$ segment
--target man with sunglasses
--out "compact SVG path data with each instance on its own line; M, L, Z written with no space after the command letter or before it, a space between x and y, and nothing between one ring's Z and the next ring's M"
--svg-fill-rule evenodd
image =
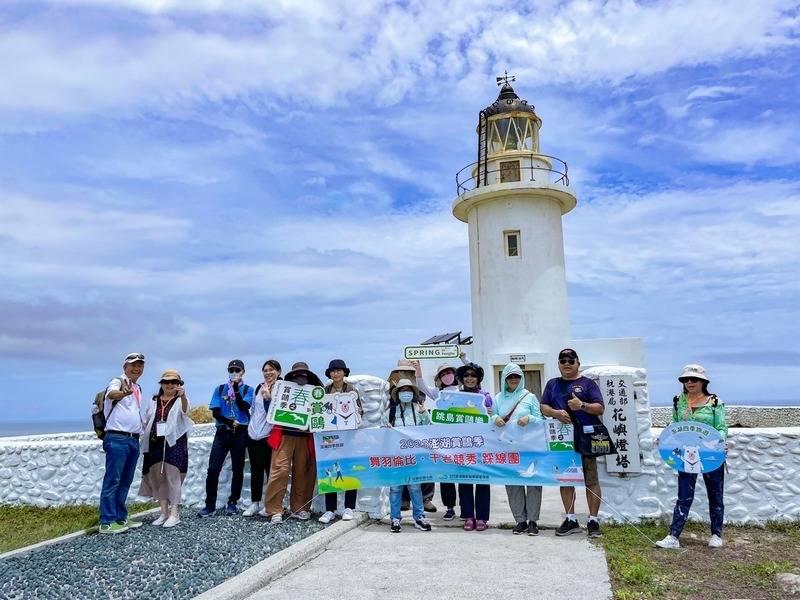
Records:
M565 348L558 354L560 377L549 380L543 392L540 407L543 416L556 419L565 424L571 424L576 428L602 424L601 416L605 409L601 391L594 381L579 374L580 364L577 353L572 348ZM601 499L601 491L598 475L596 457L581 456L589 515L587 530L589 536L594 537L600 535L598 516ZM556 536L563 536L575 533L580 533L581 529L575 516L576 489L571 486L560 487L560 492L565 512L565 520L556 531Z
M238 514L237 504L240 498L243 482L245 457L248 440L248 427L250 416L250 409L254 396L254 389L242 381L245 370L243 361L235 359L228 364L228 381L216 387L209 406L216 422L216 431L210 454L206 482L206 494L205 507L198 513L198 517L209 517L215 513L219 478L226 457L230 452L232 472L231 488L225 512L228 516Z

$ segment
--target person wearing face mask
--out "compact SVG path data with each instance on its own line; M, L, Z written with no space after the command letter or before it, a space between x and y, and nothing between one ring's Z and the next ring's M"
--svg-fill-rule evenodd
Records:
M290 507L291 517L301 520L307 520L311 518L310 508L316 479L316 468L314 455L313 438L310 432L275 426L267 438L273 452L270 473L264 497L264 507L263 514L270 517L271 524L276 525L283 522L283 502L291 473ZM311 371L305 362L296 362L284 380L301 385L323 386L318 376Z
M326 377L331 378L331 383L325 387L326 394L356 392L356 409L363 418L363 409L358 392L353 385L345 382L345 377L349 376L350 370L342 359L335 359L330 361L329 365L325 372ZM325 525L334 519L338 501L338 494L334 492L325 493L326 512L317 520ZM347 490L344 494L344 509L342 513L342 520L347 521L353 519L357 500L357 490ZM341 471L337 469L337 477L341 478ZM338 463L334 465L338 467Z
M388 412L382 416L382 425L388 427L410 427L430 424L430 418L427 410L422 402L418 388L409 379L400 379L392 391ZM411 500L412 513L416 528L425 531L431 531L431 526L424 515L423 499L420 484L407 484ZM390 486L390 503L391 531L398 534L401 530L401 501L404 485Z
M458 483L458 493L462 516L465 520L463 530L468 531L483 531L487 529L487 523L489 519L491 498L491 487L487 484L470 484ZM461 391L480 394L484 397L483 403L489 416L493 414L493 401L490 393L481 389L481 384L484 377L484 369L475 363L469 363L458 368L456 372L456 377Z
M141 449L143 456L141 483L138 496L156 498L160 503L162 514L151 523L155 526L172 527L180 522L179 510L182 485L188 470L188 434L194 422L186 415L189 405L184 387L184 383L178 371L170 369L164 371L159 381L160 389L149 404L146 419L147 423L142 436Z
M526 427L532 422L541 421L542 417L538 400L535 395L526 389L524 374L518 364L510 363L504 367L501 376L501 390L495 397L493 403L493 424L499 428L505 427L510 422L514 422L521 427ZM531 536L539 535L537 523L541 509L542 486L507 485L506 489L510 507L517 524L511 532L515 535L526 533Z
M434 378L435 390L431 390L423 380L421 367L418 361L414 361L416 376L416 382L419 389L424 395L434 401L438 400L439 392L445 390L458 390L458 386L456 382L456 371L449 363L443 363L438 366ZM440 484L440 490L442 501L446 508L445 513L442 518L448 521L455 519L456 491L456 484L444 482ZM461 514L462 518L466 518L465 514Z
M216 430L210 453L206 482L206 492L205 507L198 513L198 517L209 517L215 513L219 475L229 452L231 456L232 477L230 495L227 501L225 513L232 516L238 513L237 504L241 494L243 483L245 456L248 440L247 428L250 418L250 410L254 397L254 389L243 382L245 367L241 360L235 359L228 364L228 381L216 387L209 405L216 423Z
M242 516L251 517L259 513L263 507L262 498L265 487L265 476L268 477L271 466L271 449L267 442L267 437L272 428L271 424L267 422L267 415L271 398L271 392L274 385L280 377L281 369L280 363L274 359L269 359L262 365L262 374L265 380L256 386L254 393L254 398L248 428L248 442L247 451L249 459L251 472L250 479L251 503Z

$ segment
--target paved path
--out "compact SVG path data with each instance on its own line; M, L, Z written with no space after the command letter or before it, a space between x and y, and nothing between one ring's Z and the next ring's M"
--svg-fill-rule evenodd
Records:
M582 534L557 539L551 529L543 531L538 537L514 536L509 530L492 528L484 532L462 532L458 520L447 526L439 518L433 519L435 529L429 533L416 530L408 517L400 534L389 533L387 524L375 523L356 529L333 541L325 551L302 566L252 596L249 600L327 598L372 599L380 597L416 599L434 596L443 599L463 600L502 597L507 600L538 598L550 600L584 598L595 600L612 597L604 554ZM561 522L560 501L557 488L545 488L541 524L552 527ZM512 522L503 487L493 487L493 522ZM513 570L498 565L514 565Z

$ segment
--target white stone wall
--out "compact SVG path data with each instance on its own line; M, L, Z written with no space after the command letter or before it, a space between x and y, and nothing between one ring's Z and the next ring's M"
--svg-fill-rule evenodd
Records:
M44 506L67 504L97 504L105 465L100 443L90 434L54 434L48 435L0 439L0 503L25 504ZM725 490L726 520L730 523L762 523L768 520L788 520L800 518L800 427L731 430ZM599 468L604 500L600 516L614 520L669 517L673 511L677 490L677 476L658 456L655 441L661 430L652 428L644 370L621 367L590 368L584 373L590 377L628 375L633 376L636 393L638 428L642 458L642 474L622 477L606 473L603 463ZM213 425L195 426L189 441L190 465L183 492L183 504L197 505L203 502L207 461L213 437ZM361 391L366 413L365 423L377 424L388 400L386 382L375 377L355 376L350 379ZM377 517L388 513L388 489L360 489L357 508ZM690 519L708 521L708 506L704 486L699 481ZM220 477L218 506L227 498L230 481L229 461ZM243 492L244 505L249 501L249 468L246 468ZM140 469L138 469L131 496L138 490ZM313 504L316 510L323 509L322 497Z

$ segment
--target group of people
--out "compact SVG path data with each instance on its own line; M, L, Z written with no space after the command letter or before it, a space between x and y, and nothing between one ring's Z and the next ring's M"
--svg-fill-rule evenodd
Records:
M283 369L278 361L270 358L262 366L263 380L254 388L244 382L245 364L236 358L228 363L228 380L215 388L209 406L217 426L207 466L205 507L197 515L204 518L216 514L219 476L226 457L231 454L232 484L224 509L225 514L238 514L247 455L251 466L251 502L243 516L262 516L279 525L285 516L283 502L291 475L289 513L292 518L309 520L316 479L313 438L309 432L273 425L267 419L271 398ZM140 451L144 453L139 495L152 497L160 502L161 514L153 523L168 528L180 523L181 486L188 470L188 432L192 424L187 415L189 404L179 372L167 369L159 380L159 392L149 401L143 399L139 380L146 364L143 354L131 353L125 358L122 375L110 381L104 399L106 468L100 502L100 532L119 533L142 524L129 520L125 505ZM436 368L433 389L424 381L419 363L401 359L389 375L389 405L380 422L385 427L413 427L431 424L426 398L436 401L443 390L457 390L480 394L492 423L500 429L512 421L522 428L549 417L573 425L576 432L600 425L605 408L601 391L593 380L581 375L578 353L567 347L558 353L559 376L548 381L540 399L526 387L525 376L518 364L510 363L502 370L500 391L493 397L481 388L485 370L462 355L459 368L446 363ZM701 365L688 365L679 378L684 390L674 400L673 420L693 420L708 424L727 436L724 406L708 389L710 381ZM485 531L490 516L491 490L489 484L440 484L445 520L455 520L458 505L464 531ZM433 503L434 483L390 487L391 532L401 532L402 511L411 509L415 528L428 532L432 528L424 513L438 511ZM505 485L515 523L512 534L537 536L542 494L541 486ZM283 379L296 384L322 386L327 393L356 392L358 413L364 414L358 391L344 379L351 373L343 359L334 359L326 369L327 385L303 362L296 362ZM696 474L679 473L678 497L669 534L656 545L676 549L693 500ZM589 517L586 527L589 536L601 535L598 517L602 496L595 456L581 455ZM724 466L703 476L709 496L712 535L708 546L722 546ZM576 488L565 485L559 489L566 517L554 534L564 536L583 531L575 515ZM340 496L333 492L325 494L325 511L318 520L329 524L336 516ZM357 500L357 490L344 492L342 520L352 520Z

